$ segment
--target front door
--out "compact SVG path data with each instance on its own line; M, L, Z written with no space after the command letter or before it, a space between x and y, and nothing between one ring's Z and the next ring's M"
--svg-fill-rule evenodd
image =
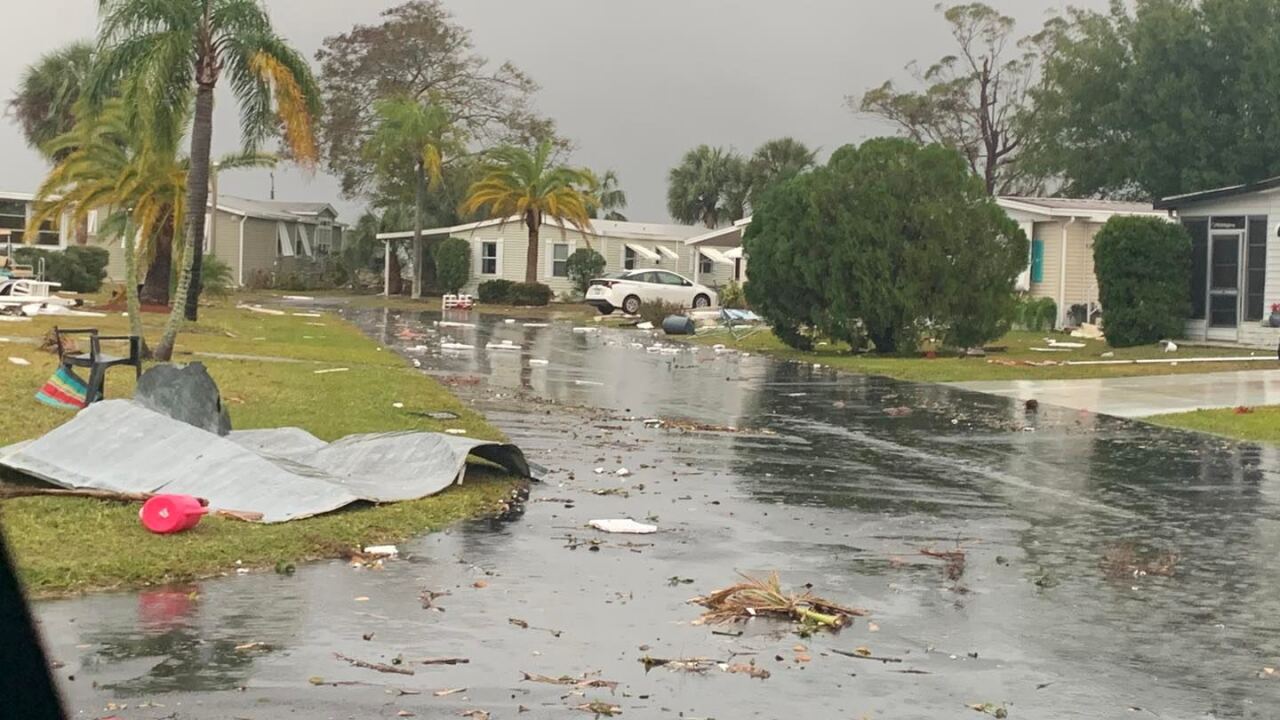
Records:
M1233 342L1238 340L1238 329L1241 311L1241 255L1243 244L1243 232L1213 232L1210 239L1210 258L1208 298L1208 339Z

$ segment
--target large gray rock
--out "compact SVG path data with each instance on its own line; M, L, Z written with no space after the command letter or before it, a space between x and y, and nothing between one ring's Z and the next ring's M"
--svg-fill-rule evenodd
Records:
M197 362L186 365L165 364L154 366L143 374L138 382L134 400L146 408L224 437L231 432L231 423L226 409L222 404L218 387L202 363Z

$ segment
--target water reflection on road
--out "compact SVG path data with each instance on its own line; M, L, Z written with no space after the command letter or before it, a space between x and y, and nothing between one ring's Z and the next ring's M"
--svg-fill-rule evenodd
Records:
M371 334L455 387L554 474L516 524L476 522L408 544L409 557L378 572L354 571L339 562L308 566L291 578L250 574L154 594L102 596L40 604L39 611L72 703L89 717L110 702L133 704L132 717L279 717L283 707L307 717L441 717L479 708L501 717L564 717L567 708L598 698L621 704L626 717L977 717L969 703L1006 704L1011 718L1274 717L1280 702L1280 678L1259 677L1280 662L1280 533L1276 451L1050 407L1031 413L1005 399L700 349L672 347L651 334L474 314L457 317L369 310L346 313ZM823 595L872 609L876 632L864 621L834 637L802 639L758 620L736 639L688 623L698 615L684 600L735 581L735 571L759 573L777 569L792 586L810 582ZM773 672L768 681L715 673L704 677L643 670L643 654L751 659ZM597 552L567 549L565 536L590 537L581 527L595 517L651 518L663 531L632 548L614 542ZM1107 575L1099 566L1103 554L1124 543L1179 556L1174 577ZM414 676L386 676L334 661L333 651L380 661L457 654L471 658L468 665L417 668ZM560 687L521 682L521 671L557 676L597 672L622 683L616 696L589 690L585 700ZM967 551L966 572L954 582L918 550L958 546ZM743 432L692 432L646 427L642 420L659 416L741 428ZM885 665L831 655L858 645L905 662ZM443 613L423 611L418 597L423 588L448 589ZM510 625L511 616L561 635ZM436 698L431 690L466 687L467 692ZM267 643L264 650L235 650L249 642Z

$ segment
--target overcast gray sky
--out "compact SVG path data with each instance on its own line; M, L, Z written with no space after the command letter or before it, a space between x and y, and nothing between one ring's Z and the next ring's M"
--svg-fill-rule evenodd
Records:
M665 175L688 148L701 143L730 146L747 153L772 136L791 135L825 151L891 131L879 122L849 113L843 99L890 78L907 79L902 68L914 58L929 63L954 49L932 0L445 0L459 22L471 30L477 50L494 61L511 60L542 85L536 103L577 146L572 162L599 170L615 168L631 201L626 214L633 220L665 221ZM47 50L94 33L98 0L7 0L23 8L7 15L5 41L0 44L0 88L11 98L22 70ZM310 57L325 37L377 19L380 10L399 4L399 0L265 0L278 30ZM0 124L0 190L34 192L47 167L27 146L10 118ZM364 202L341 198L333 178L285 169L277 172L278 199L330 201L340 208L346 221L354 222ZM990 4L1015 17L1023 34L1039 29L1049 11L1064 7L1062 0L989 0ZM224 174L222 191L266 199L270 182L265 170ZM215 126L215 151L231 150L239 143L234 110L223 102ZM1073 5L1103 9L1108 0L1074 0Z

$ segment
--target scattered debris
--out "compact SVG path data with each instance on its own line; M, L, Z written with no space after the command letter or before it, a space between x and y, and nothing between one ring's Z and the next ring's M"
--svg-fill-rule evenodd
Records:
M351 368L344 367L335 368L325 369L313 371L313 374L329 374L336 373L349 372Z
M652 534L658 532L657 526L640 523L630 519L596 519L587 523L590 527L603 532L615 534Z
M912 408L904 406L897 407L892 407L884 409L884 413L892 417L902 417L911 415L913 411Z
M1103 554L1100 564L1106 575L1111 578L1138 577L1150 575L1172 577L1175 573L1179 558L1177 554L1169 551L1143 552L1133 542L1124 542L1106 549Z
M254 650L265 650L269 649L269 645L264 642L250 642L234 646L234 650L238 652L244 652Z
M428 665L449 665L470 664L469 658L461 657L437 657L435 658L424 658L418 661L419 664Z
M622 714L621 706L614 704L597 701L593 701L585 704L577 706L573 709L585 712L594 713L596 717L605 716L614 716Z
M966 552L959 548L948 551L939 551L926 548L920 550L920 554L927 556L944 560L944 574L949 581L957 581L963 576L966 565Z
M848 651L832 648L830 652L846 657L880 662L885 664L894 663L902 663L903 659L894 657L876 656L872 653L870 649L864 646L859 646L853 651Z
M242 309L261 314L277 316L283 316L287 314L283 311L267 308L254 304L249 304L241 303L236 305L237 309Z
M612 694L620 683L611 681L590 677L590 674L584 674L580 677L565 676L553 677L522 671L522 681L569 686L580 689L593 688L608 688Z
M481 579L476 581L472 584L472 588L481 589L487 588L489 584L486 580Z
M369 546L364 548L364 553L372 556L391 557L397 557L399 553L397 546L393 545L381 545L377 546Z
M638 323L635 327L640 330L653 330L655 325L651 322L646 321L644 322Z
M684 584L692 584L696 581L691 578L684 578L677 576L673 576L668 579L668 585L674 587Z
M355 667L373 670L384 673L407 675L415 675L412 669L379 663L369 662L346 656L340 653L334 652L334 658L344 661Z
M477 709L470 710L458 713L462 717L467 717L473 720L490 720L490 714L488 711Z
M705 658L677 658L673 659L657 658L646 655L639 659L647 671L657 667L664 667L671 670L698 673L704 673L723 664L720 660Z
M1029 399L1025 402L1024 407L1025 411L1029 413L1033 413L1037 412L1039 408L1039 404L1038 400L1034 399Z
M1252 414L1255 410L1251 407L1245 406L1238 406L1233 409L1234 414L1241 415L1248 414Z
M765 669L757 667L754 663L748 664L739 664L726 664L721 668L726 672L733 674L745 674L750 677L763 680L771 677L771 673Z
M1179 349L1176 343L1170 340L1161 340L1160 343L1163 347L1163 351L1166 353L1170 353L1175 352Z
M632 474L630 470L624 467L619 469L614 473L620 477L626 477Z
M991 715L996 718L1002 719L1008 717L1008 712L1004 705L996 705L992 703L981 703L977 704L969 704L968 707L972 710Z
M548 633L557 638L561 636L563 631L530 625L527 621L517 618L509 618L508 620L509 624L525 629L540 630Z
M12 364L20 366L28 366L32 363L24 358L11 356L7 360Z
M454 688L452 689L444 689L433 692L434 697L444 697L465 692L468 688Z
M758 615L770 615L790 618L807 625L837 629L843 626L854 617L867 614L864 610L845 607L815 596L809 591L788 594L782 590L777 572L765 580L743 575L744 581L704 597L695 598L691 601L708 609L696 623L716 623L747 620Z

